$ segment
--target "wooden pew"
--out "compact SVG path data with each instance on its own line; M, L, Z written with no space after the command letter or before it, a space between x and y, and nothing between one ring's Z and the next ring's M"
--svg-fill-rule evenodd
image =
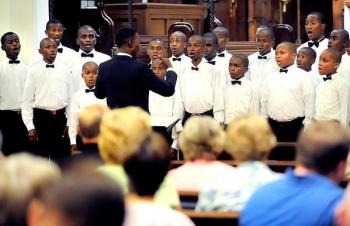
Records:
M180 210L181 212L185 214L192 219L196 226L234 226L238 225L239 221L239 217L240 213L238 212L224 212L218 211L200 212L192 210Z

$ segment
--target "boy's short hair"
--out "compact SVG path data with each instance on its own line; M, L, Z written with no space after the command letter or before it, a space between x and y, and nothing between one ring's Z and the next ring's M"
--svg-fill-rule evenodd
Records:
M88 106L82 109L79 114L79 132L82 137L89 138L89 139L94 138L98 136L100 132L100 123L104 114L109 111L108 107L98 104L93 104L95 105Z
M281 42L281 43L277 45L276 49L280 46L284 45L288 47L289 51L290 51L295 54L297 53L297 49L295 44L291 42Z
M306 53L311 56L312 59L316 59L317 55L315 50L309 47L304 47L300 49L299 52L302 51L308 52Z
M18 35L16 33L12 32L7 32L1 36L1 45L5 45L5 44L7 37L7 36L12 35Z
M61 24L63 27L63 23L59 20L55 18L53 18L49 20L46 24L46 30L48 30L49 25L54 24Z
M77 32L77 37L79 38L81 30L85 29L89 30L93 30L94 31L94 35L96 36L96 32L94 28L92 26L88 25L84 25L80 27Z
M340 63L341 63L342 55L338 49L333 48L330 48L326 49L322 52L328 52L332 54L332 58L335 62Z
M118 48L122 47L122 46L134 37L136 33L136 30L129 28L120 28L116 33L115 37L115 41L117 45Z
M204 38L208 38L212 40L213 40L214 45L216 45L217 47L218 43L218 39L216 35L212 32L207 32L209 33L205 33L203 36Z
M44 38L41 40L39 46L41 50L44 44L45 43L49 41L52 41L56 43L52 38L47 37L45 38Z
M158 189L168 171L169 167L170 160L169 155L169 148L167 143L164 138L160 135L156 133L152 133L146 138L140 146L139 150L127 159L123 165L126 172L127 173L131 183L132 189L137 194L141 196L153 196Z
M84 63L82 67L82 72L84 72L84 69L86 65L94 65L97 69L98 71L99 67L98 64L96 62L92 61L87 61L89 62Z
M324 24L325 23L324 18L324 17L323 13L322 13L318 11L315 11L310 13L306 16L310 16L312 15L316 17L320 22L322 24Z
M161 38L156 37L154 38L152 38L149 42L149 43L154 42L160 42L164 47L164 43L163 40L159 39Z
M336 169L337 165L342 161L346 161L348 155L350 144L350 134L349 129L342 126L339 122L333 121L319 121L312 124L303 131L298 139L296 149L296 161L306 167L313 170L322 175L327 175Z
M51 210L52 209L58 211L63 216L63 220L69 225L80 226L95 226L99 225L108 226L121 226L124 220L125 210L123 194L118 184L111 180L111 179L99 174L77 174L69 174L49 189L47 189L39 199L47 209Z
M203 45L204 47L205 45L205 40L203 36L199 35L193 35L188 38L191 39L192 39L200 41Z
M234 53L231 58L236 58L240 59L243 63L245 67L248 67L249 66L249 62L248 57L244 54L238 53Z
M227 28L223 27L217 27L213 29L213 32L218 32L222 33L225 37L225 38L229 38L229 30Z
M269 35L272 40L276 39L275 38L274 33L271 27L270 27L266 25L261 25L263 26L259 26L257 29L256 34L259 32L263 32Z

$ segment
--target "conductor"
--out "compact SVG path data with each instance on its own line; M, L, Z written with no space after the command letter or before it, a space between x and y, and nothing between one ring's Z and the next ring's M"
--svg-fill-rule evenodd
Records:
M148 100L149 90L164 96L170 96L174 94L176 81L177 77L176 73L172 70L170 61L167 59L162 59L164 65L167 69L166 80L160 80L146 64L136 61L135 57L139 49L139 36L135 30L128 28L122 28L115 34L115 41L119 50L116 56L110 60L100 64L100 68L96 83L95 91L95 96L100 99L107 98L107 103L110 108L119 108L127 106L139 106L148 112Z

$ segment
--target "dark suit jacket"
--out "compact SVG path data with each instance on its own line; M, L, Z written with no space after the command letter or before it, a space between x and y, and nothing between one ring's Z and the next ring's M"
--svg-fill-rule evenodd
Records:
M148 102L149 90L164 96L169 96L174 95L177 76L175 72L171 71L167 72L166 80L160 80L146 64L137 61L127 56L116 55L113 59L100 64L99 74L97 78L95 89L95 96L101 99L106 97L108 106L111 108L118 108L128 106L139 106L148 112Z

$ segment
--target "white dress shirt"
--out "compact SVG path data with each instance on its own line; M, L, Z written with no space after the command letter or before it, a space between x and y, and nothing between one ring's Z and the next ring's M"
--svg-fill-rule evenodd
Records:
M67 67L59 62L54 62L54 68L47 68L46 64L43 60L41 63L38 63L31 67L29 67L25 83L23 92L22 111L22 117L25 124L28 130L34 129L33 118L33 108L36 108L53 111L61 109L67 107L70 100L71 94L71 75Z
M10 59L6 58L0 62L0 110L20 110L21 108L22 97L23 93L23 89L28 68L25 64L21 63L15 64L9 64Z
M70 69L71 65L76 53L73 49L63 46L61 42L60 45L56 48L61 49L62 49L62 53L58 52L56 57L55 62L60 62ZM29 62L28 66L32 66L43 61L43 57L39 52L37 49L32 56Z
M90 52L88 54L93 54L93 57L84 57L80 56L84 53L85 55L86 53L80 49L79 50L79 51L75 53L72 63L72 67L73 85L73 89L74 93L80 90L85 87L85 83L82 77L82 67L85 63L90 61L94 62L98 65L99 65L104 62L110 60L111 58L110 56L99 52L94 50L94 49Z
M237 80L232 80L227 83L224 93L224 99L225 119L224 123L227 124L233 119L240 116L250 113L254 113L259 114L259 106L260 102L259 89L257 89L256 85L244 77L236 81L241 81L241 84L231 84L231 81L235 81Z
M277 71L268 76L264 81L261 96L261 110L260 114L265 118L269 117L277 121L283 122L290 121L299 117L305 117L303 124L306 126L310 124L314 116L315 93L311 77L307 75L307 72L292 65L287 68L288 72L286 73Z
M348 127L349 94L349 90L348 85L345 80L336 73L331 76L331 80L322 81L318 86L316 90L316 93L315 110L316 108L315 117L316 120L336 120L340 122L344 126Z
M316 87L323 81L322 77L319 73L312 70L311 70L308 72L307 73L312 79L315 90L316 90Z
M187 67L192 65L192 61L191 58L190 58L184 54L180 55L182 56L176 57L172 55L169 59L170 63L171 62L173 70L177 73L178 77L183 75L182 74L183 69ZM176 59L180 59L180 61L178 60L174 60Z
M346 53L342 55L341 63L337 69L338 74L349 84L350 84L350 56Z
M176 86L175 96L174 111L174 116L182 119L185 111L195 114L203 113L212 109L214 114L214 118L220 122L223 122L224 118L224 108L223 93L222 86L223 88L222 80L219 73L212 65L207 63L203 59L196 68L199 70L192 70L193 65L185 68L183 72L183 76L178 78ZM181 130L183 128L180 126L177 131Z
M151 116L158 117L169 117L173 115L173 109L175 96L165 97L151 91L149 91L149 111L151 115Z
M78 91L73 94L71 101L69 115L69 125L69 131L68 129L71 145L76 144L77 131L79 118L79 114L82 109L88 106L95 104L99 104L107 106L106 99L98 99L94 94L94 92L88 92L84 91L89 88L85 86L85 88Z
M258 59L258 56L261 56L258 51L248 56L249 61L248 72L246 73L246 77L253 82L254 82L260 89L263 83L263 82L268 75L278 70L278 66L275 60L275 52L272 48L271 51L263 56L264 58L266 55L266 59Z
M217 53L218 59L218 63L225 66L225 68L228 68L230 59L231 59L232 55L233 54L228 53L226 49L220 53ZM225 55L222 57L218 56L220 55L223 54Z
M216 70L220 73L220 77L222 78L224 87L222 88L225 88L225 84L229 81L231 80L231 78L229 72L229 68L223 60L220 60L218 56L216 56L209 62L213 62L215 64L212 64ZM202 59L206 61L204 62L208 62L208 60L204 58Z
M316 57L315 62L312 66L312 70L318 73L318 70L319 58L321 54L324 50L328 48L328 43L329 39L328 38L324 38L320 43L319 41L319 45L317 48L314 44L311 48L315 50L316 52ZM297 49L297 51L304 47L308 47L308 42L312 42L310 40L309 41L304 43L300 46Z

